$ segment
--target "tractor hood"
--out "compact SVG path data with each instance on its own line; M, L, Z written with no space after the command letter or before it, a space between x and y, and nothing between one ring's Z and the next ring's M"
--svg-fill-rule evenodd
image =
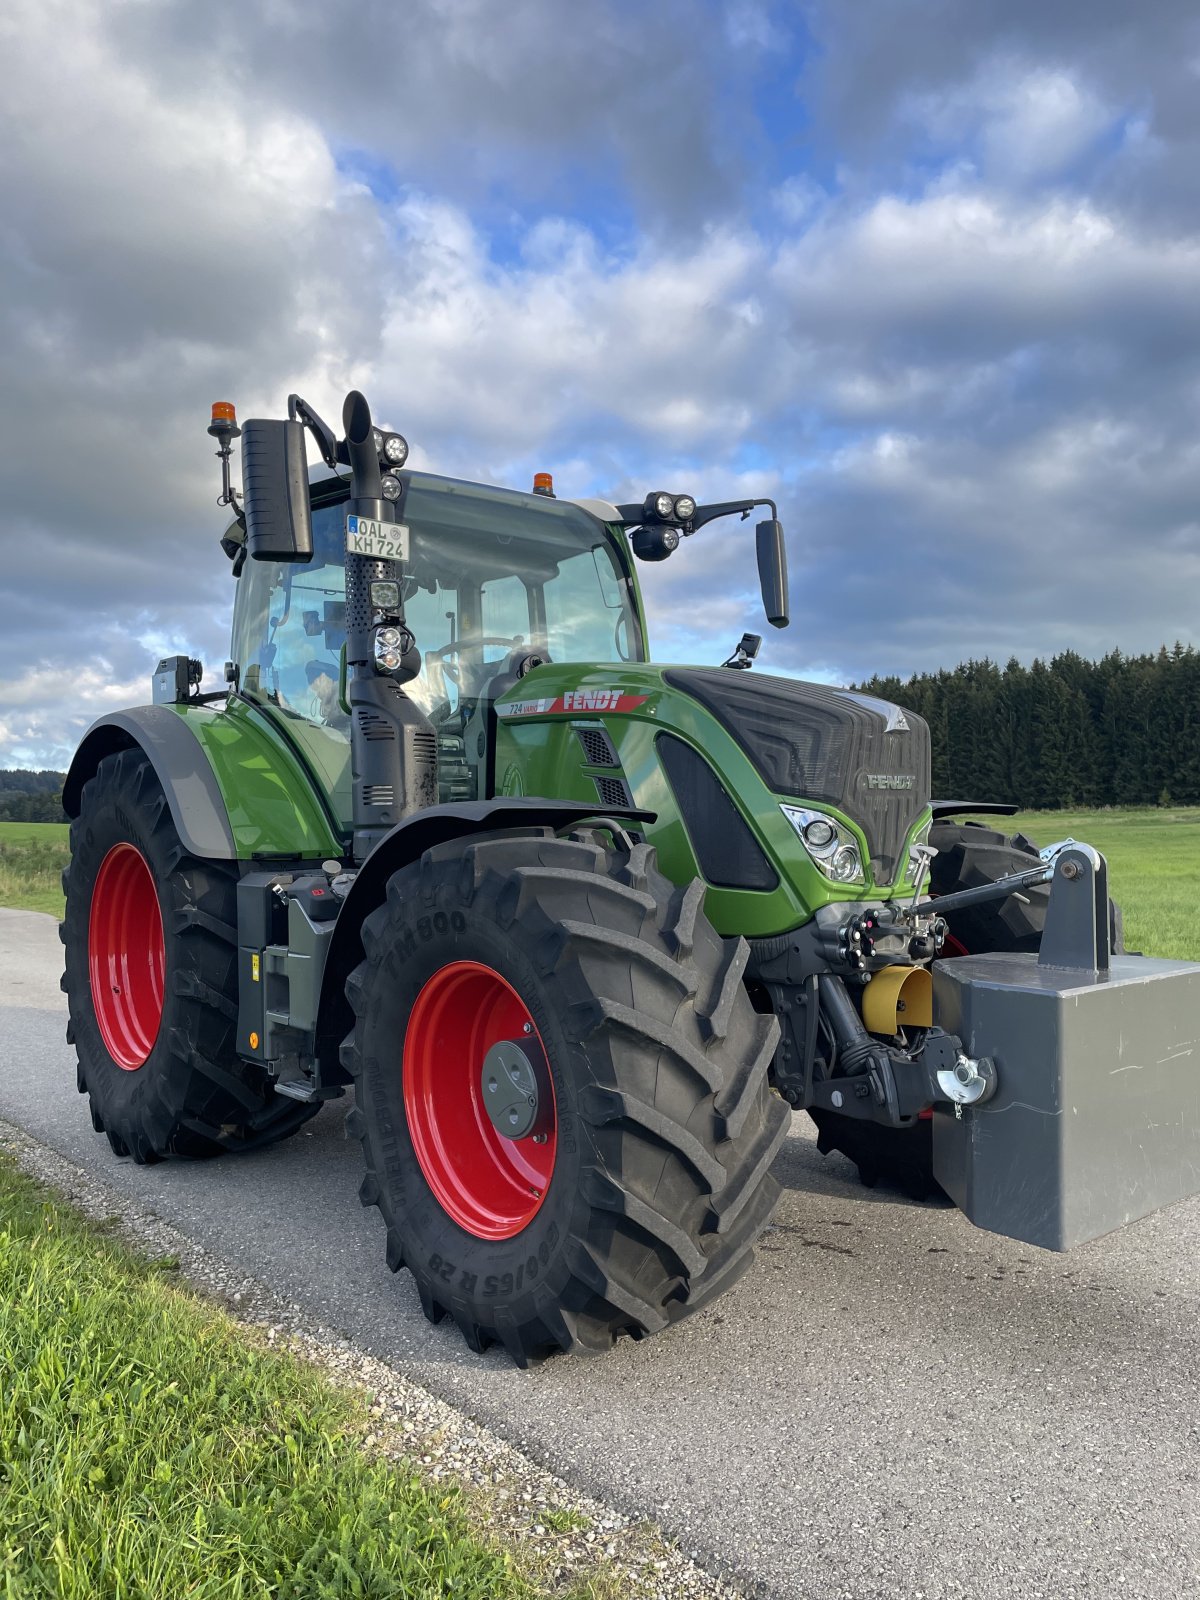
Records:
M709 884L708 911L720 928L766 936L797 926L823 903L903 893L909 845L930 813L930 739L925 720L888 702L846 690L752 672L642 663L554 664L538 667L495 701L498 727L494 781L497 794L545 794L654 811L659 819L647 832L667 872L678 882L698 873ZM780 805L791 803L823 809L848 822L860 836L869 881L858 886L831 882L810 865Z
M852 691L807 682L725 669L675 668L664 673L666 682L699 700L724 726L749 757L769 789L776 795L837 807L860 825L866 838L876 882L891 883L901 864L901 853L910 830L931 799L930 729L922 718L891 703Z

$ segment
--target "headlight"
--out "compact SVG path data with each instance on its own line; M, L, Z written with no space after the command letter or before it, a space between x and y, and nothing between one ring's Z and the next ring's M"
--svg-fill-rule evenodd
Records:
M674 517L680 521L687 522L694 516L696 509L696 503L693 496L688 495L680 495L674 499Z
M385 474L381 480L381 490L383 497L389 500L398 500L402 487L400 479L391 474Z
M383 626L375 630L374 649L375 665L381 670L387 672L395 671L401 667L405 653L411 648L413 640L406 630L393 626Z
M823 812L782 804L780 809L795 830L808 856L821 873L834 883L860 885L865 884L865 872L857 840L843 824Z

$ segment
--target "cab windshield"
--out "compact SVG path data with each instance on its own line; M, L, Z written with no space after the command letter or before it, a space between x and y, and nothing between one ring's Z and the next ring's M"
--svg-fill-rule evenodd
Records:
M612 663L646 659L625 556L606 526L580 506L413 472L408 477L403 516L410 529L411 558L404 575L405 617L423 655L420 677L404 687L440 730L452 737L487 696L491 683L519 651L557 661ZM235 606L233 652L243 693L325 733L334 745L348 744L349 720L339 693L345 642L344 496L335 485L314 489L313 559L305 564L246 561Z

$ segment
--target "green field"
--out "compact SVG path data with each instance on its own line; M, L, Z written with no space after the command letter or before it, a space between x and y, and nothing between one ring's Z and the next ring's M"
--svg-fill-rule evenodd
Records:
M1200 929L1196 925L1194 907L1200 887L1200 808L1026 812L1014 818L978 818L1007 832L1024 831L1040 846L1070 835L1095 846L1109 859L1111 893L1124 909L1126 940L1129 948L1149 954L1200 960ZM62 915L63 905L59 875L67 860L67 825L0 822L0 904Z
M31 823L0 821L0 905L49 913L60 919L63 913L64 903L61 887L61 873L69 858L68 843L69 829L66 823Z
M1007 832L1024 831L1039 847L1070 836L1092 845L1108 858L1110 893L1123 909L1126 947L1150 955L1200 961L1200 932L1194 912L1200 888L1200 808L1142 808L1125 810L1031 812L1008 818L981 817L977 820Z

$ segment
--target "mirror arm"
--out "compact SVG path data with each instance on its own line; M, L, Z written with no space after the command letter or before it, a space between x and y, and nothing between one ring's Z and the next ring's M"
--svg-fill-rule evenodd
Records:
M745 501L720 503L699 507L688 525L693 532L709 522L733 514L740 513L744 519L755 508L761 506L769 506L773 520L779 519L775 502L767 497Z
M692 518L687 522L679 525L684 533L693 532L712 520L739 513L745 518L755 507L766 506L770 508L772 519L778 520L777 504L770 498L761 498L741 501L716 503L698 507ZM647 522L644 505L638 504L622 504L616 507L622 524L627 527L660 524Z
M288 415L291 420L299 420L308 428L317 444L322 459L329 468L335 469L339 459L338 442L331 428L302 397L293 393L288 396Z

